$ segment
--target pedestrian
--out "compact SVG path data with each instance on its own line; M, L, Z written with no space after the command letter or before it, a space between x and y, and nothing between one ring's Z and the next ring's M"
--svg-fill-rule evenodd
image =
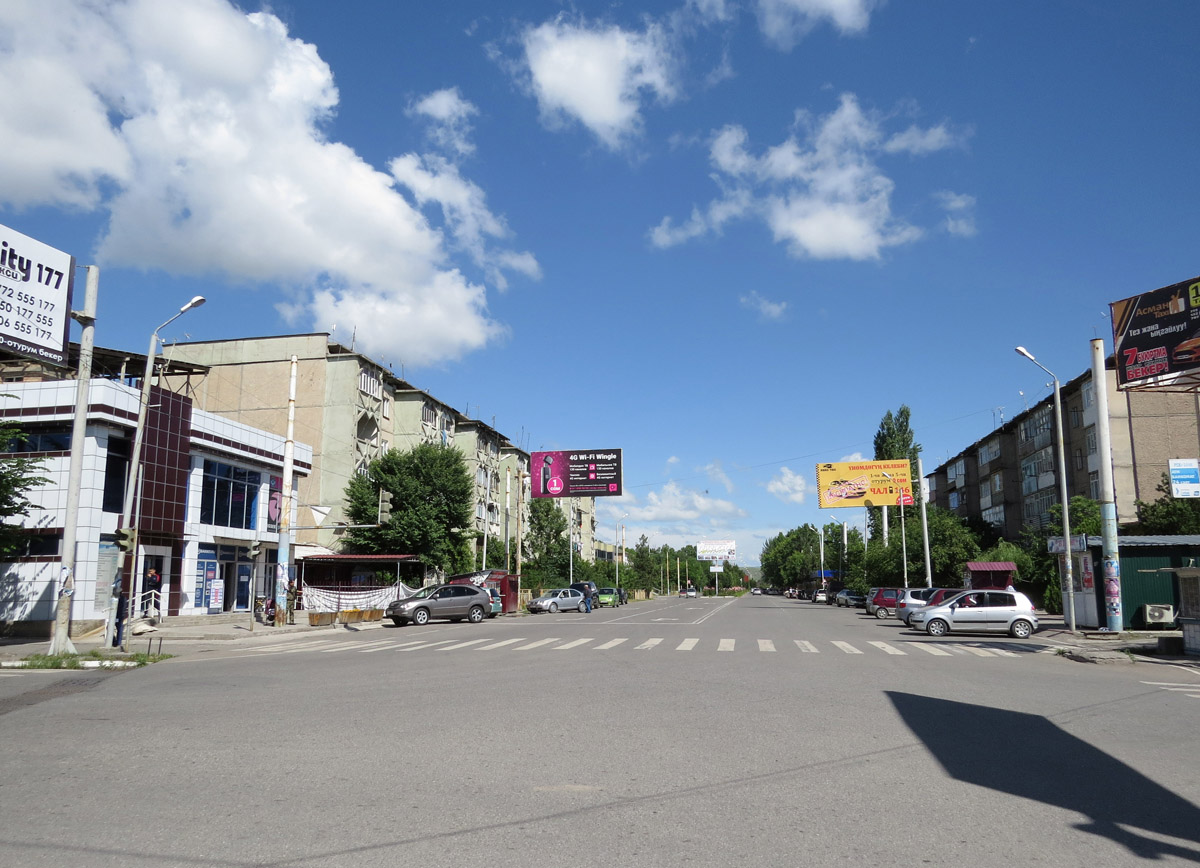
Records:
M584 593L585 613L591 613L592 609L592 589L590 583L584 585Z
M295 624L295 611L297 596L296 586L294 581L290 581L287 588L286 595L286 606L287 624Z
M160 596L162 585L161 577L156 568L152 567L147 572L144 583L142 612L143 616L147 616L153 609L153 614L157 615L161 606Z

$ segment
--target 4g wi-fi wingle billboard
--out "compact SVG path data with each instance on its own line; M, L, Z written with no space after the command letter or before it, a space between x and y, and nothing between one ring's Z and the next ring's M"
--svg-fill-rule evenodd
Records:
M622 451L618 449L604 450L533 452L531 456L532 496L538 498L619 496L622 492Z

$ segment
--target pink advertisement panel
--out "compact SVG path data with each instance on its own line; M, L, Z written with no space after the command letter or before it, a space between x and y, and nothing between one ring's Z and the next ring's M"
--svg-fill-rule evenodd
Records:
M618 449L604 450L533 452L531 457L532 497L584 497L617 496L622 495L622 451Z

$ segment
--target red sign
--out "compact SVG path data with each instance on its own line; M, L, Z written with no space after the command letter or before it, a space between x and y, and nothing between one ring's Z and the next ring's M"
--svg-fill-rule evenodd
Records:
M897 497L897 505L914 505L914 498L907 490Z

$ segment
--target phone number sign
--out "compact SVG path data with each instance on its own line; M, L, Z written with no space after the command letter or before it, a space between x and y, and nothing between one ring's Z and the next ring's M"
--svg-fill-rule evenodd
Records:
M75 268L75 258L0 224L0 345L9 352L60 366L67 366L71 300Z
M622 494L622 449L535 452L531 454L532 467L532 497L574 497L618 496Z

